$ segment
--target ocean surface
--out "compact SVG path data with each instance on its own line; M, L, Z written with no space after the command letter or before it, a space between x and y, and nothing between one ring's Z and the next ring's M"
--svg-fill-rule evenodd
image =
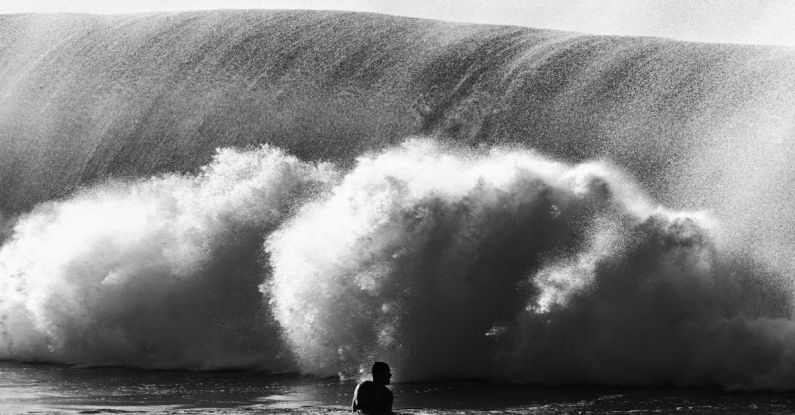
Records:
M556 412L668 411L787 412L795 380L795 113L795 50L785 47L694 43L655 38L601 36L517 27L461 24L347 12L256 10L119 15L0 15L0 344L4 407L11 411L89 410L334 412L347 405L354 380L363 379L375 359L391 364L398 406L409 412L482 411Z
M354 382L287 375L271 375L250 371L152 371L118 368L81 368L58 365L3 362L0 366L0 413L75 413L250 414L292 413L297 414L349 414ZM795 408L795 397L790 393L773 393L723 392L712 389L634 388L571 386L546 386L490 383L481 381L457 381L390 385L395 397L395 412L402 414L587 414L673 413L706 414L717 413L758 414L791 413Z

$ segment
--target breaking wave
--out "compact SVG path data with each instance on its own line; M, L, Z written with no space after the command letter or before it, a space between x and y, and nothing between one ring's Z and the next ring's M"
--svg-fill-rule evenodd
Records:
M346 373L375 358L393 362L401 379L479 378L550 383L649 384L716 384L728 387L772 388L793 386L791 367L795 333L790 314L791 294L778 290L781 280L755 260L733 250L718 223L703 212L673 212L651 203L627 177L605 163L595 162L573 166L551 161L526 150L500 148L478 152L449 149L432 142L412 141L402 147L363 159L328 196L308 205L267 239L274 277L263 288L303 371L319 374Z
M198 174L164 175L141 180L113 181L80 190L68 198L43 203L11 222L0 252L0 348L1 358L93 365L124 365L152 368L248 368L355 377L375 359L389 361L400 381L469 378L548 383L716 385L744 389L785 389L795 387L795 335L788 278L736 243L720 221L706 212L675 211L658 205L619 169L601 160L571 165L519 147L500 146L475 150L425 138L414 138L399 146L361 156L352 167L303 161L271 146L241 150L221 149Z
M0 356L7 359L39 360L92 365L125 365L162 368L205 368L258 367L283 371L292 367L289 353L280 348L279 333L257 291L263 268L260 252L261 237L278 225L298 201L320 191L336 176L330 165L304 163L276 149L264 147L252 151L221 150L198 175L168 175L134 182L112 182L83 190L67 199L45 203L17 220L10 236L0 250Z

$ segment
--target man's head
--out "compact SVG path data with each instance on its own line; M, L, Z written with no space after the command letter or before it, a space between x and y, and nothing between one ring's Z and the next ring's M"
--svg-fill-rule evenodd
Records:
M389 366L384 362L375 362L372 367L372 374L374 382L386 385L390 384L391 372Z

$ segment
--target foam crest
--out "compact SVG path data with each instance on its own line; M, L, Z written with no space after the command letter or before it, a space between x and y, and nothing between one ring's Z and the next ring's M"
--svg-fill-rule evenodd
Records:
M495 150L478 153L452 149L427 141L416 140L378 155L363 157L328 198L307 207L267 240L274 273L272 284L262 287L270 295L273 308L304 370L318 374L353 374L361 363L377 358L394 362L401 379L422 379L440 377L480 377L488 374L496 343L486 334L497 325L513 321L532 289L525 276L556 250L575 250L593 210L610 209L605 182L588 178L602 167L588 164L575 169L522 150Z
M256 289L263 276L260 248L265 235L290 213L295 204L321 190L337 176L330 165L305 163L274 148L265 146L251 151L222 150L196 175L169 175L131 182L112 182L81 191L67 199L45 203L17 221L8 240L0 250L0 311L2 316L0 354L5 358L89 364L116 364L164 368L260 367L270 370L284 370L292 367L289 353L283 349L278 330Z
M364 157L331 193L307 205L266 240L274 275L262 288L304 373L357 377L372 360L389 360L399 381L472 377L548 383L654 384L693 384L745 388L781 388L795 385L787 371L793 350L790 294L776 289L777 276L746 255L735 254L717 222L702 212L674 212L650 203L633 182L607 164L599 162L570 166L521 149L461 150L430 141L412 140L400 147Z

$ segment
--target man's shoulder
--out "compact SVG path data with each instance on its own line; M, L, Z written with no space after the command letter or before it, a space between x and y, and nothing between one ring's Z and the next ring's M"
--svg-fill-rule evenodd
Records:
M375 385L372 381L368 380L359 383L356 388L357 391L361 391L365 390L370 389Z

